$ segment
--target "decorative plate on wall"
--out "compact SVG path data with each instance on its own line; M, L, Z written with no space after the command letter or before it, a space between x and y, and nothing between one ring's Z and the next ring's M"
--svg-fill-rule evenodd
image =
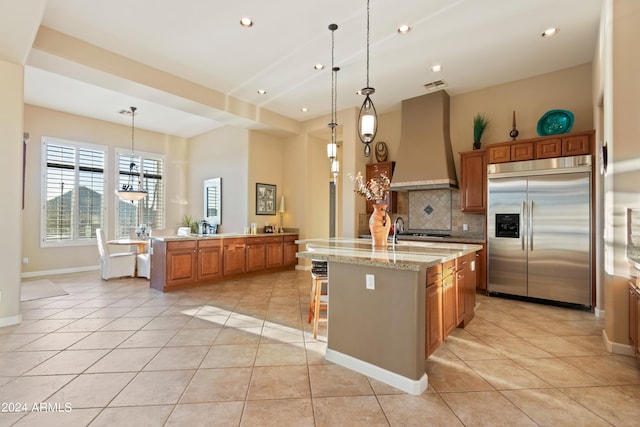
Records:
M574 117L573 113L567 110L549 110L539 120L537 126L537 132L539 136L544 136L567 133L571 131L574 121Z

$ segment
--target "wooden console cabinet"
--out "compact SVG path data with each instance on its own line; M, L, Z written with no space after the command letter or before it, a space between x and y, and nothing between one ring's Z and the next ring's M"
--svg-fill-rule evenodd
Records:
M223 274L226 276L245 273L246 264L246 238L232 238L228 239L224 239L223 244L224 249L223 252Z
M279 267L283 265L284 246L283 237L281 236L271 236L266 238L266 268L272 268Z
M266 268L266 237L257 238L247 239L246 248L246 271L251 272L263 270Z
M297 263L296 253L298 249L298 245L294 242L299 237L296 235L287 235L289 236L284 236L283 241L284 239L283 246L283 262L284 266L289 266L296 265Z
M297 264L297 234L286 234L286 235L234 237L179 239L174 240L152 239L151 248L151 287L162 291L166 291L205 284L245 275L273 271L285 268L291 268Z
M172 286L191 282L196 280L196 270L197 260L196 253L197 241L181 241L179 242L168 242L166 253L167 277L166 282L167 286Z
M197 262L198 270L198 281L220 278L223 274L222 266L223 264L223 251L222 240L202 240L198 242L198 258Z

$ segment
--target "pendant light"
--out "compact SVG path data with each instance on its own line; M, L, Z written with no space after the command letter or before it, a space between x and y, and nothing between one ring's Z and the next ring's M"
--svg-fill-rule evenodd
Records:
M327 27L331 32L332 36L331 47L331 63L332 79L331 84L332 88L331 97L331 122L327 125L331 130L331 140L329 144L327 144L327 155L331 163L331 172L335 180L339 171L339 164L337 158L336 127L338 126L337 121L337 72L341 69L334 66L334 33L339 27L335 24L331 24Z
M370 31L369 18L369 0L367 0L367 35L366 58L366 63L367 83L365 88L361 89L360 93L366 97L361 107L358 117L358 134L361 142L365 144L364 153L365 157L369 157L371 152L370 144L372 143L375 138L377 131L377 115L374 104L370 97L376 90L369 85L369 35Z
M144 198L148 195L148 192L142 188L141 181L141 174L138 173L137 165L134 161L134 132L135 128L134 124L136 107L130 107L132 120L131 132L131 154L127 184L123 184L121 189L115 191L120 199L133 202L138 201ZM134 187L134 176L138 176L138 185L136 190Z

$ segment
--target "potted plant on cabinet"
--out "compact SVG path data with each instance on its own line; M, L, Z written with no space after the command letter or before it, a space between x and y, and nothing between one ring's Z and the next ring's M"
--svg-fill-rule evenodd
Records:
M473 120L473 149L481 149L481 139L484 132L488 124L488 121L484 115L477 113Z

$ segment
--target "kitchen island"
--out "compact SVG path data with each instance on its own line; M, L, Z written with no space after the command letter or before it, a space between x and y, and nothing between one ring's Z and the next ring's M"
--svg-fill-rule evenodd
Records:
M426 306L427 270L472 254L481 249L482 245L470 244L454 244L427 242L402 242L390 245L385 249L372 248L370 239L333 238L301 240L295 242L304 246L304 250L297 253L297 257L328 261L329 299L326 359L383 382L411 394L421 394L427 387L427 377L425 371L425 332L428 328L427 320L429 316Z

